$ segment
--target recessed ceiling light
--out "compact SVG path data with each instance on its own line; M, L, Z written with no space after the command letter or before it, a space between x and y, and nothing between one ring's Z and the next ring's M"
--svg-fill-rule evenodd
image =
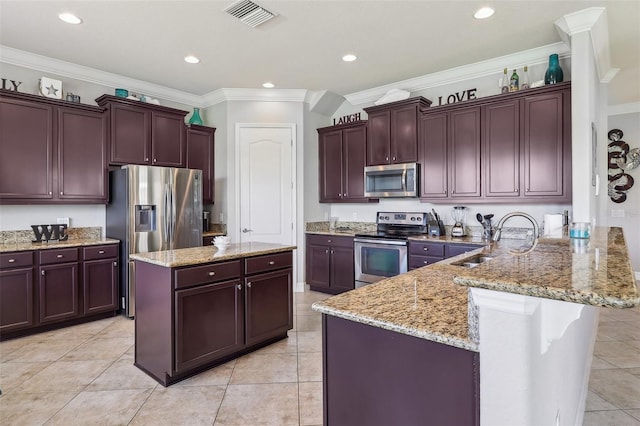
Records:
M192 64L195 64L200 62L200 61L197 57L189 55L184 58L185 62Z
M344 61L347 62L351 62L356 60L357 58L355 55L351 54L347 54L342 57L343 62Z
M493 8L489 7L482 7L474 13L474 18L479 19L485 19L491 17L494 13L495 12Z
M261 85L265 88L272 88L276 86L272 83L270 82L266 82Z
M82 23L82 19L71 13L62 13L58 15L59 19L60 19L65 22L71 24L78 24Z

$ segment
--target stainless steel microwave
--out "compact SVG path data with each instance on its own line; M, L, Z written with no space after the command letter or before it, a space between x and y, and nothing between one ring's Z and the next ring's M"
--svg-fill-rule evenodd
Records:
M369 198L414 197L418 197L419 167L418 163L405 163L403 164L398 164L371 166L365 167L364 171L365 187L365 192L364 196Z

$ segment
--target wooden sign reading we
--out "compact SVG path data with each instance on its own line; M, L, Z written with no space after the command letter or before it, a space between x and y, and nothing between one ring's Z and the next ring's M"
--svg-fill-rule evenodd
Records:
M68 240L67 228L67 224L54 224L48 225L31 225L31 227L34 232L35 236L35 240L32 242L39 242L46 241L55 240L60 241L64 241Z

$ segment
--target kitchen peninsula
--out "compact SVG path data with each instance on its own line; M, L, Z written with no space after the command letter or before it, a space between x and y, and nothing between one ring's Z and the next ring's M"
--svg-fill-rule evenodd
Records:
M640 301L621 228L595 228L590 240L540 239L534 251L518 256L508 253L515 240L503 240L477 250L318 302L312 307L323 315L324 423L334 425L377 424L579 424L583 414L598 317L598 306L613 308L634 307ZM457 264L478 252L491 259L472 269Z
M156 252L134 254L136 286L135 365L164 386L169 385L231 359L286 337L293 325L292 252L296 246L252 242L230 245L223 249L213 246L197 247Z

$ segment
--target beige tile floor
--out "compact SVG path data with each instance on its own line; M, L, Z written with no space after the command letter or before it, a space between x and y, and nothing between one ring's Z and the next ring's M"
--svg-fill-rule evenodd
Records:
M310 309L312 302L328 297L320 292L296 293L294 329L289 332L289 338L215 368L165 389L133 366L133 322L122 317L103 320L38 335L0 343L0 425L82 425L91 424L114 425L318 425L322 423L321 326L319 314ZM624 310L602 309L584 425L640 425L640 307Z

